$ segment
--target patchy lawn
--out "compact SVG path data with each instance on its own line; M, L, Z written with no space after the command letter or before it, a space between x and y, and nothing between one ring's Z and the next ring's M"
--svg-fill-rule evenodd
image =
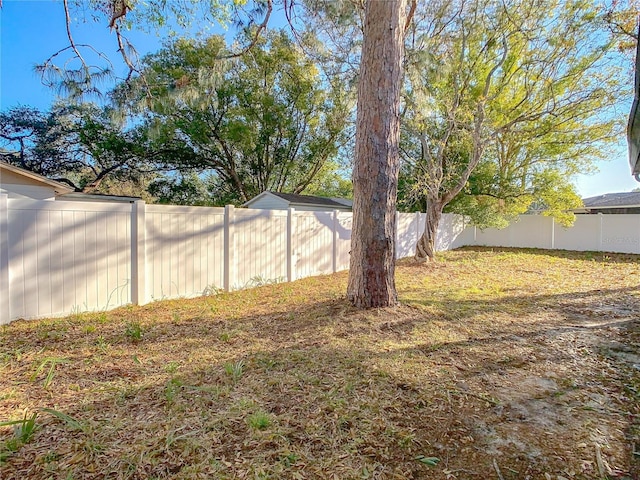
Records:
M362 312L351 308L344 298L346 273L187 300L158 302L145 306L51 320L16 322L0 330L0 422L27 419L21 423L0 427L0 477L4 479L166 478L381 479L640 479L640 256L526 250L466 249L442 254L437 265L400 264L396 277L403 306Z

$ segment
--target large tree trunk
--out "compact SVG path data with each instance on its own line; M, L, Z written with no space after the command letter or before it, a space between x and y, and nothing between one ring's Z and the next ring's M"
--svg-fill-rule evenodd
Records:
M397 303L394 274L395 270L396 203L399 165L399 106L402 77L403 33L406 5L405 0L369 0L366 5L364 31L358 91L355 160L353 177L354 189L353 222L349 279L347 294L349 299L356 307L365 308L390 306Z
M440 202L429 199L427 202L426 211L425 229L418 242L416 247L415 260L419 262L431 261L435 261L435 253L436 237L440 220L444 206Z

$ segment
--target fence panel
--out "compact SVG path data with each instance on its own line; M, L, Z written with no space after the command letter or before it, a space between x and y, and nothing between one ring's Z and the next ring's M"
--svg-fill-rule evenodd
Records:
M332 258L333 246L333 231L334 225L333 212L296 212L295 218L294 251L293 259L295 267L296 278L301 278L333 272L333 262Z
M117 205L91 204L87 207L73 202L60 202L19 200L9 199L8 204L9 230L10 319L63 315L76 311L107 309L128 303L130 299L131 266L130 247L130 205Z
M466 231L466 225L464 217L453 214L443 214L439 224L435 245L436 251L445 251L460 247L465 245L462 234Z
M600 249L601 245L601 215L577 215L575 223L572 227L564 227L556 225L554 231L554 248L565 250L590 251L596 251Z
M351 237L352 223L352 213L348 212L337 212L336 237L336 271L348 270L350 264Z
M235 243L232 247L235 259L231 285L235 289L242 288L263 282L287 280L287 222L288 212L279 210L235 209L234 231Z
M199 295L209 288L222 288L224 271L224 209L218 208L147 205L146 210L146 299L151 300Z
M517 221L511 224L510 247L519 247L549 249L553 247L553 235L554 223L553 218L539 215L521 215Z
M640 215L625 214L615 215L601 215L602 219L602 250L605 251L640 254Z
M415 247L421 231L419 231L419 223L420 221L419 214L413 213L397 213L397 226L396 249L396 258L405 258L413 255L415 251Z

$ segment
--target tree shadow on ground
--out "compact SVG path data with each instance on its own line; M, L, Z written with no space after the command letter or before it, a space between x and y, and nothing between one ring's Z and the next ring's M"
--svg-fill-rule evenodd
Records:
M597 454L625 479L639 472L633 461L633 442L637 440L637 398L624 393L625 383L639 379L622 360L601 355L599 334L605 342L617 335L607 329L638 324L639 300L628 296L639 288L630 287L544 295L508 295L492 300L425 299L397 308L357 311L341 298L315 302L293 309L288 304L255 314L227 316L210 308L215 298L193 299L185 311L163 309L162 304L116 312L90 334L69 320L59 342L38 339L31 345L22 343L23 351L33 355L41 348L66 359L49 388L14 381L14 388L27 390L24 397L31 408L53 407L74 421L41 413L41 428L27 445L0 467L1 478L77 477L82 478L332 478L496 478L536 478L547 474L600 478ZM604 302L622 297L635 318L595 314ZM138 341L124 333L131 322L139 322L143 333ZM26 377L29 360L15 371ZM145 321L141 311L154 312L153 321ZM441 460L435 468L423 460L432 457ZM572 312L577 300L582 312ZM423 309L438 306L440 313ZM75 348L64 347L73 339Z

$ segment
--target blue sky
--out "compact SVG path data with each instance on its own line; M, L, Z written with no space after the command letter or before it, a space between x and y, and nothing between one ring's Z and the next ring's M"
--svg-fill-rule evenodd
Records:
M27 105L46 110L56 98L55 92L43 85L34 70L35 65L44 61L52 54L68 45L65 30L64 14L60 0L4 0L0 15L0 111L19 105ZM579 192L584 197L611 192L629 191L640 186L630 175L627 154L626 139L621 137L619 144L611 149L610 161L598 163L599 173L592 175L582 175L575 179ZM119 57L115 38L106 25L96 23L89 19L84 21L80 16L74 27L73 34L77 43L87 43L106 54L113 63L117 76L126 74L126 67ZM157 50L161 45L161 39L152 34L135 33L128 35L139 53L143 54Z
M68 45L65 27L65 17L61 2L56 0L4 0L0 15L0 109L4 110L19 104L47 109L56 98L56 92L42 84L40 78L34 71L34 66L45 61L51 55ZM88 18L77 17L72 32L77 44L87 43L106 55L113 64L116 75L122 76L126 74L127 70L118 53L115 35L111 33L107 25L97 23ZM136 33L127 35L141 54L157 50L161 45L161 40L154 35Z

